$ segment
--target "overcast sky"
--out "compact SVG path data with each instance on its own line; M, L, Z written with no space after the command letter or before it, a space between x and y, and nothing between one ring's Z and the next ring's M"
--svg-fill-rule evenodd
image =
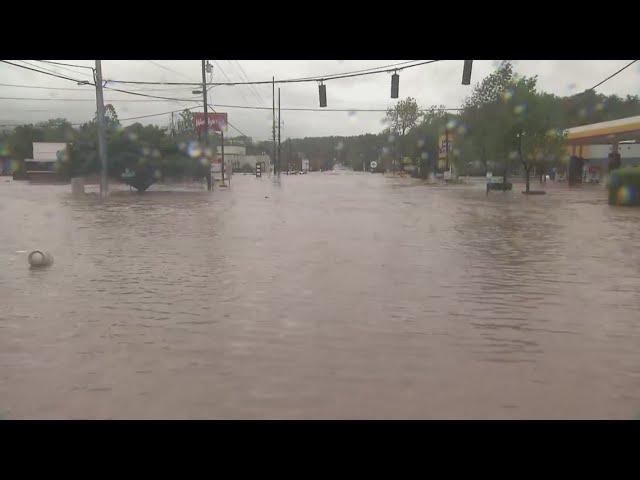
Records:
M82 123L92 118L95 111L95 89L90 86L79 86L75 83L0 63L0 124L35 122L63 116L73 123ZM319 60L291 61L211 60L213 67L213 81L244 81L245 77L251 80L263 80L321 76L398 63L404 60L332 61ZM558 95L569 95L590 88L629 62L624 60L534 61L513 61L516 72L526 75L538 75L540 89ZM446 60L400 71L400 98L415 97L421 107L441 104L451 108L459 106L472 87L461 85L463 61ZM370 112L306 112L282 111L282 138L295 137L378 133L383 127L384 113ZM397 101L390 98L390 72L326 82L328 108L352 109L385 109ZM107 61L102 62L104 80L166 81L170 82L201 81L201 60ZM193 106L195 102L160 101L105 90L105 103L113 103L121 119L170 111ZM209 103L216 105L243 105L271 107L271 84L254 86L217 86L211 90ZM226 111L230 122L241 131L257 140L271 138L271 110L248 110L220 107L217 111ZM319 108L318 89L316 82L281 85L281 107ZM601 94L640 95L640 61L597 89ZM195 86L110 85L116 88L185 99L202 97L191 93ZM92 79L90 70L60 66L29 60L37 68L80 79ZM473 61L472 85L494 70L499 61ZM168 126L170 113L137 120L121 121L125 125L138 122ZM94 66L93 60L56 60L77 65ZM36 98L28 100L7 99L7 97ZM239 134L230 127L229 136Z

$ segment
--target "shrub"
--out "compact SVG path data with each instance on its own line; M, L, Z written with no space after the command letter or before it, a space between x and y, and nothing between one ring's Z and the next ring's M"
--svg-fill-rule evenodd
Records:
M640 205L640 167L627 167L612 171L608 185L609 196L608 194L608 201L610 205Z

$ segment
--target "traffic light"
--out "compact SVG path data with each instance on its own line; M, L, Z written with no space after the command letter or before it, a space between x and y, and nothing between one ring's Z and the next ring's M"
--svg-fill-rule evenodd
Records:
M324 84L320 84L319 87L319 95L320 107L326 107L327 105L326 92L326 87Z
M398 98L399 94L399 75L396 73L394 73L391 78L391 98Z
M473 60L464 60L462 83L464 85L470 85L471 81L472 66Z

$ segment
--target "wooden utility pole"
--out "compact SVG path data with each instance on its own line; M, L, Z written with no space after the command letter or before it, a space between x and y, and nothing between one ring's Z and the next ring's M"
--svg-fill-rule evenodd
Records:
M280 87L278 90L278 144L277 151L278 163L280 163L281 155L281 118L280 97ZM280 165L278 165L278 173L280 170Z
M207 152L208 140L208 106L207 99L206 76L206 60L201 60L202 76L202 88L204 108L204 123L203 142L204 146L203 151ZM208 190L212 190L213 186L213 182L211 176L211 166L209 166L209 170L208 174L207 181Z
M451 174L452 172L452 167L450 163L449 154L449 141L448 120L448 115L446 115L445 118L445 145L446 153L447 167L449 168L450 172Z
M96 90L97 114L98 152L101 166L100 185L100 195L101 199L106 198L108 186L107 165L106 138L105 135L105 117L103 93L103 84L101 66L101 60L95 60L95 72L96 76L95 80Z
M224 150L224 134L221 128L221 164L222 186L225 186L225 169Z
M276 147L275 111L275 77L272 77L272 110L273 122L272 126L273 136L273 158L274 176L277 172Z

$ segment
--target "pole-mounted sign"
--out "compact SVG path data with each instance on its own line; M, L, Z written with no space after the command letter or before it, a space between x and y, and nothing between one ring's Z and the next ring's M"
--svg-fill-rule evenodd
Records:
M208 125L210 130L219 131L227 131L227 113L216 112L218 113L208 113ZM205 117L203 112L194 112L193 117L195 128L199 131L204 129L205 123Z

